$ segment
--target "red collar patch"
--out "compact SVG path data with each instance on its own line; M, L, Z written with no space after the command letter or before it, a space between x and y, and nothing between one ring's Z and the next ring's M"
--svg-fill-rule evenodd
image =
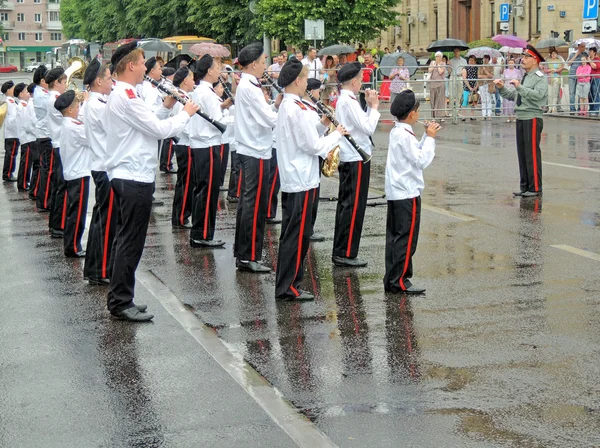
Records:
M49 93L49 91L43 88L42 89L42 90L45 94Z
M8 97L10 98L7 98L7 101L11 103L15 103L15 102L12 98Z
M308 110L306 106L303 102L296 100L295 101L295 102L301 109L306 111L307 110Z
M73 123L79 125L83 125L83 122L77 120L73 120Z
M125 91L129 99L135 99L137 97L135 93L132 89L126 89Z

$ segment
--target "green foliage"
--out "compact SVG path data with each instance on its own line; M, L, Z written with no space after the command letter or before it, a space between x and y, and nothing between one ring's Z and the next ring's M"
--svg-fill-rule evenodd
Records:
M214 38L217 42L228 43L236 41L243 45L257 39L258 35L258 30L253 26L251 22L254 16L249 9L249 0L188 0L189 6L187 17L187 22L193 24L198 31L199 35Z
M486 38L484 39L476 40L468 43L469 48L488 47L495 49L500 49L501 45L491 40L491 38Z

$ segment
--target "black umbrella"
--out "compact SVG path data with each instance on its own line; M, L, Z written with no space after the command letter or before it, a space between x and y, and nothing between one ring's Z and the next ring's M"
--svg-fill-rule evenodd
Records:
M193 60L193 58L186 54L181 54L168 61L165 65L166 67L170 67L176 69L178 69L182 60L185 61L189 64L191 64ZM188 68L192 68L189 65L188 66Z
M317 56L332 55L349 54L355 52L355 48L351 46L337 44L339 45L333 45L324 48L320 50L317 54Z
M138 46L146 51L163 52L176 52L176 48L166 42L160 40L156 40L152 39L154 40L150 40L142 41Z
M460 51L469 49L468 45L462 40L458 39L442 39L444 40L439 40L431 44L426 50L429 52L435 52L439 51L444 52L452 52L457 47Z
M379 64L379 70L383 75L388 76L390 75L392 69L396 67L396 62L399 57L404 57L405 65L408 69L411 76L415 73L418 68L418 63L416 58L412 55L408 53L404 52L396 52L389 54L385 54Z

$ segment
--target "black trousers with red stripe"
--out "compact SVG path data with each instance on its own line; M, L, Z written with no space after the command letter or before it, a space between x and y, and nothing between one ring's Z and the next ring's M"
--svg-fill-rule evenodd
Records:
M283 297L288 296L295 297L299 295L298 287L303 277L304 269L304 262L309 246L309 239L312 234L312 221L313 205L316 189L295 193L282 192L282 224L280 237L276 277L276 284L275 293L276 297Z
M49 222L49 228L56 230L64 230L66 222L66 210L65 208L67 203L66 192L66 183L63 174L63 168L60 153L60 148L53 148L53 160L54 164L52 174L51 187L51 202Z
M192 214L193 191L194 187L193 182L192 155L192 150L189 146L176 145L174 148L177 160L177 179L175 187L172 212L172 225L184 225Z
M225 176L227 169L229 157L229 151L230 147L229 143L223 143L221 146L219 151L221 164L221 171L220 184L221 188L224 184Z
M19 191L26 191L29 187L30 178L31 174L32 156L31 151L31 142L21 145L21 155L17 179L17 186Z
M315 225L318 212L318 208L320 200L320 183L319 186L315 189L313 201L313 207L312 222L313 234L314 232L314 227ZM322 170L324 162L324 159L320 158L319 159L319 175L321 175Z
M384 279L384 291L399 292L405 290L413 284L408 279L412 278L413 272L412 258L416 250L420 226L421 204L421 197L392 201L388 201L386 232L385 263L386 267Z
M543 120L539 118L535 118L530 120L523 120L519 119L516 121L517 151L520 175L520 188L521 192L529 191L532 192L542 192L542 163L540 145L540 140L543 128Z
M92 175L95 185L95 206L94 204L88 235L84 268L84 278L97 280L100 279L109 279L111 275L111 268L110 263L113 244L116 232L117 211L115 210L114 195L107 173L103 171L92 171Z
M280 179L278 167L277 162L277 155L276 150L274 147L272 150L272 157L270 163L268 186L269 193L268 198L267 214L267 218L275 218L277 213L278 198L278 194L280 189Z
M19 146L19 139L15 138L5 138L5 154L3 168L3 172L2 176L3 180L7 180L12 177L16 168L16 160L18 152Z
M190 234L190 238L198 240L213 240L214 236L218 201L219 189L221 173L220 150L220 145L216 145L208 148L192 148L193 185L194 183L192 206L192 228Z
M175 154L174 148L175 144L171 138L163 140L161 149L160 154L160 171L166 172L167 171L173 170L173 165L172 161Z
M358 254L368 194L370 175L370 163L357 162L341 162L338 167L340 180L335 223L334 237L333 256L356 258Z
M64 253L68 256L72 256L82 251L81 241L85 228L89 191L89 176L88 176L64 182L66 186L67 207L66 220L63 243L64 243Z
M231 167L229 181L229 185L228 196L234 198L238 198L241 192L240 161L236 151L231 151Z
M37 139L37 146L40 157L39 178L38 187L36 193L36 205L38 209L42 209L49 210L51 205L52 179L53 176L54 156L51 139L47 138Z
M109 311L114 314L134 306L135 273L143 252L152 208L152 198L155 187L154 182L146 183L121 179L112 179L111 184L115 200L115 210L117 214L117 223L116 236L113 245L110 288L107 297L107 306Z
M241 192L238 203L236 219L236 226L234 250L234 255L238 260L247 261L260 261L262 257L262 252L267 211L268 185L268 176L270 165L270 159L261 159L239 154L241 169Z
M30 188L28 196L30 200L36 200L37 191L39 190L40 172L40 154L37 141L35 141L30 143L31 176L29 184Z

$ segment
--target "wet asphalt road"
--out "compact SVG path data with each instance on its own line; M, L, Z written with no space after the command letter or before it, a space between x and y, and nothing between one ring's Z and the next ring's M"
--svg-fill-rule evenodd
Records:
M157 278L234 352L239 354L336 445L343 447L576 447L600 445L599 353L600 349L600 240L597 233L600 222L600 131L597 122L546 118L543 140L544 198L512 199L518 183L513 124L473 122L446 125L439 138L436 158L427 171L419 242L415 260L415 284L428 288L425 298L409 298L384 294L382 286L386 205L368 207L360 253L370 264L362 270L335 268L330 262L335 203L321 200L316 227L328 240L311 245L304 286L318 294L314 303L275 303L274 274L259 276L235 271L232 250L235 208L221 199L216 235L227 243L223 250L190 249L187 232L171 230L169 213L175 177L159 175L157 197L167 203L154 211L140 271ZM104 290L83 283L80 261L63 258L60 242L47 236L47 215L34 213L32 204L11 184L0 187L3 312L0 316L0 447L79 447L296 446L288 436L163 307L151 291L137 282L137 302L148 303L156 318L149 326L111 321L104 307ZM382 195L389 122L383 121L375 138L377 149L373 161L370 197ZM280 226L269 226L263 255L267 265L275 267ZM337 196L336 179L323 179L321 197Z

